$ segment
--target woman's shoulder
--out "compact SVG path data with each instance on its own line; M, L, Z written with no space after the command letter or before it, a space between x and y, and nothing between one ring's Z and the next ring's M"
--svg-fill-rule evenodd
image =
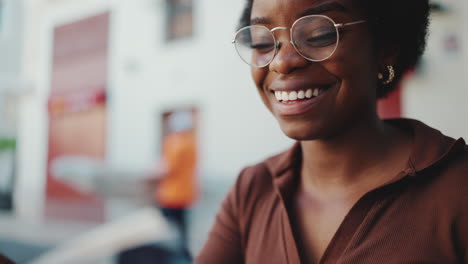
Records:
M412 169L416 175L424 176L436 176L435 178L441 180L441 183L458 183L460 188L466 188L468 181L468 146L463 138L453 138L446 135L440 131L417 120L407 119L386 120L386 121L405 129L413 135L413 143L410 160Z
M445 189L450 189L452 193L454 191L458 191L468 197L468 146L464 145L463 147L460 147L459 151L448 156L446 161L441 163L433 169L434 172L439 170L440 174L440 184L445 186ZM461 144L465 142L462 140Z
M273 187L273 184L276 173L275 174L275 169L271 167L271 163L269 162L278 159L276 158L285 154L283 153L276 155L255 164L250 165L243 168L239 175L237 179L236 186L240 191L245 192L250 192L254 189L268 189Z
M412 198L419 197L414 202L421 202L423 207L430 205L433 211L439 212L437 217L447 219L455 219L462 215L468 216L468 148L462 138L451 142L452 147L444 152L446 153L441 155L439 159L428 166L417 171L414 176L414 183L410 189L414 191L412 195L420 194Z
M294 167L298 159L300 159L300 147L298 142L288 149L275 155L270 156L262 161L244 168L239 175L237 181L237 188L247 191L252 188L259 188L263 189L268 188L273 188L277 179L282 177L284 173Z

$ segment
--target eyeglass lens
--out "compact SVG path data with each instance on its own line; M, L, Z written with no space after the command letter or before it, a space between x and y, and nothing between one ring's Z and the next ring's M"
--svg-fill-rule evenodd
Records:
M323 16L307 16L296 21L291 29L291 36L295 47L298 53L305 58L312 61L321 61L330 57L336 49L338 42L338 32L333 21ZM236 34L235 41L235 46L238 53L242 60L248 64L257 67L263 67L269 64L273 59L276 53L276 42L273 34L267 27L256 25L243 28Z

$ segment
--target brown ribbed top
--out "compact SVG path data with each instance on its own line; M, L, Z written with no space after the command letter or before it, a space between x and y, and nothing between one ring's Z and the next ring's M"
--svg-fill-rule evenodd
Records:
M320 264L343 263L394 263L398 264L433 263L468 263L468 150L463 139L454 140L429 127L418 121L405 119L386 121L412 132L414 137L413 149L406 168L400 173L398 180L368 192L355 204L344 219L322 257ZM220 263L226 264L257 263L301 263L288 213L287 206L299 176L296 172L301 158L300 144L296 144L291 149L254 166L244 169L223 202L207 241L195 263L207 264Z
M13 264L15 263L5 257L4 255L0 254L0 264Z

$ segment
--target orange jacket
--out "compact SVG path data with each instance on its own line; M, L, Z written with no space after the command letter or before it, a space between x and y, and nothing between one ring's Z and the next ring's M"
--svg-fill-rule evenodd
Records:
M160 206L170 208L184 208L190 206L195 200L197 196L196 166L197 160L197 154L196 139L194 133L189 131L181 132L172 133L164 138L163 147L163 158L165 159L167 171L166 175L161 181L157 188L156 195L156 200Z

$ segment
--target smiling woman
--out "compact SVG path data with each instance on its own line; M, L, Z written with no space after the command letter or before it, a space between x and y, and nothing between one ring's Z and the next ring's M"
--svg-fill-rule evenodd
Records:
M428 0L392 1L358 0L248 0L233 42L241 59L251 67L252 77L262 101L277 120L283 132L298 142L289 150L243 170L223 204L205 246L197 259L198 263L467 263L468 259L468 167L468 152L463 139L456 140L448 137L418 121L406 119L381 120L376 113L376 102L397 86L404 72L414 66L424 51L427 32L429 9Z

